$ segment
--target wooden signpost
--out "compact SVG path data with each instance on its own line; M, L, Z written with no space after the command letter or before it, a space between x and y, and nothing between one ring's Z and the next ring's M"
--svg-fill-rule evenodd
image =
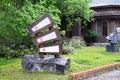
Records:
M59 40L61 39L60 33L58 29L53 28L54 23L55 24L51 17L47 14L44 15L30 26L30 27L27 28L27 30L30 34L31 35L35 35L35 36L32 40L34 45L38 46L38 51L40 55L40 58L43 59L44 59L44 53L54 54L57 59L59 56L59 54L61 54L63 50L62 47L62 45L60 44L56 44L58 41ZM49 43L47 42L54 42L54 45L50 46L52 45L48 46L44 46L45 43ZM43 30L45 29L49 29L49 31L43 34L39 33Z
M27 54L23 56L22 63L22 67L27 70L30 71L41 71L45 70L55 72L59 72L63 74L64 74L65 70L67 70L70 66L70 59L58 56L63 53L63 50L62 43L59 42L59 41L61 38L60 33L58 29L53 28L54 23L55 24L51 17L47 14L46 14L44 15L30 26L30 27L27 28L27 32L28 31L30 35L34 35L34 38L32 40L34 45L36 45L38 49L37 48L37 52L40 54L35 54L31 55ZM48 31L49 32L42 33L46 28ZM49 56L44 54L51 54L55 56Z

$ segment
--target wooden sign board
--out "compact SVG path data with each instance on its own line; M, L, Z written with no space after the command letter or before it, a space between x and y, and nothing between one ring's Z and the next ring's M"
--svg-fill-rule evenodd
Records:
M47 14L44 15L30 26L30 27L27 28L27 30L30 34L31 35L36 34L44 29L52 27L55 23L54 22L51 17Z
M32 40L35 45L39 45L43 44L47 42L53 41L61 39L60 33L58 29L52 29L52 30L42 35L36 37L32 39Z
M57 54L61 54L63 51L62 44L56 44L54 45L45 47L41 47L37 50L41 53L46 53Z

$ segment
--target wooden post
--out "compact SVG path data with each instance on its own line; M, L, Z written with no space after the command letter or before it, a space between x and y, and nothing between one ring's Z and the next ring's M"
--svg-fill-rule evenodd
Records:
M55 59L56 58L59 58L60 57L59 54L54 54ZM61 42L57 41L54 41L55 44L59 44Z
M39 52L39 55L40 59L44 59L44 54ZM40 35L40 33L38 33L34 35L36 36L36 37ZM37 46L38 48L42 46L40 45Z
M55 54L54 56L55 58L59 58L60 57L59 54Z
M44 54L43 53L39 53L39 55L40 59L44 59Z

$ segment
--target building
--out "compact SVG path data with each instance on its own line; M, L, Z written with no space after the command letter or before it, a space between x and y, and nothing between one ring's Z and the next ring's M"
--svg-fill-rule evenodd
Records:
M91 27L89 28L97 32L98 34L99 40L98 38L97 42L105 42L106 39L105 39L107 35L108 35L114 31L115 29L115 27L120 27L120 0L93 0L91 4L90 5L91 9L95 10L96 12L94 16L96 20L95 21L95 22L88 23L90 24L87 26Z

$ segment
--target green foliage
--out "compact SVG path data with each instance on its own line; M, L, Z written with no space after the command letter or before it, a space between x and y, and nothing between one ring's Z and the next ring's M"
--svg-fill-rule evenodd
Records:
M60 14L59 8L58 10L57 7L52 4L54 3L48 4L47 3L47 0L45 2L45 0L43 1L38 2L40 3L33 4L29 1L25 1L24 4L25 2L24 6L23 6L19 9L18 7L18 9L14 6L11 4L5 6L7 7L6 11L2 11L2 13L0 15L4 14L3 17L0 18L0 20L2 19L6 21L1 22L1 26L5 26L11 28L17 32L20 33L20 34L22 37L26 36L24 37L28 36L28 34L26 30L27 26L28 27L39 18L44 14L46 13L50 14L50 15L54 20L56 23L54 27L57 28L59 28L60 29L58 25L60 24L60 19L58 14ZM45 5L43 4L47 4L47 5Z
M24 52L23 47L22 50L20 46L24 46L30 49L33 44L31 39L32 39L26 30L27 26L28 27L34 22L38 19L44 14L46 13L50 14L50 16L54 19L55 23L56 23L54 27L59 29L61 28L57 25L60 25L60 17L59 19L60 10L54 5L53 4L46 0L42 1L39 2L39 1L35 4L30 3L33 1L23 0L22 1L24 2L19 1L17 2L13 2L17 0L11 1L3 0L1 1L0 2L0 12L1 10L0 17L0 45L2 52L0 54L1 55L7 58L9 58L17 56L20 56L25 53ZM64 34L64 31L61 33ZM48 2L50 3L48 4L47 4ZM18 3L18 7L17 5ZM22 3L19 3L20 2Z
M80 50L81 46L82 46L86 45L84 43L84 41L80 41L79 39L75 39L74 38L70 39L68 42L68 40L64 41L63 47L65 55L66 54L71 53L75 53L74 52L78 47Z
M78 21L77 22L84 20L87 21L85 20L89 21L91 17L90 18L92 11L88 9L90 8L88 6L89 0L53 0L0 0L0 43L1 51L0 55L4 55L5 57L10 58L14 56L22 55L24 52L24 50L19 46L24 46L28 48L29 49L31 48L32 44L31 38L28 34L26 30L27 26L28 27L34 22L38 19L44 14L46 13L50 14L50 16L54 19L55 23L56 23L54 27L60 29L59 24L60 26L60 18L64 17L65 16L68 23L67 30L61 31L61 34L64 35L66 31L70 29L73 24L74 21ZM22 51L19 51L20 50Z
M32 4L31 2L27 1L26 1L25 5L19 10L17 10L15 14L16 16L16 25L13 27L23 35L21 36L27 36L28 33L26 32L26 28L29 26L44 14L47 13L49 13L52 18L53 18L56 23L55 27L58 28L60 28L58 26L60 23L60 19L58 14L60 14L60 12L54 5L48 4L49 7L47 7L43 4L46 4L46 1L41 1L40 3Z
M89 5L88 4L92 1L90 0L57 0L57 6L60 10L61 12L61 17L65 17L65 18L67 21L68 23L67 28L68 32L70 27L71 28L73 26L73 22L75 21L80 22L80 21L85 25L87 25L86 21L90 21L94 19L92 18L94 14L94 11L90 9Z
M96 32L92 30L88 30L86 34L84 35L91 38L93 37L97 37L97 32Z
M72 38L69 43L72 47L77 48L81 48L81 46L84 46L84 41L80 41L79 39Z
M84 38L87 43L92 43L96 41L98 37L98 36L97 32L96 32L92 30L88 30L86 33Z
M74 47L73 47L68 44L69 45L65 44L63 46L63 54L75 53L73 52L75 51Z
M5 57L6 59L10 59L15 57L21 57L22 55L27 53L27 54L34 54L35 53L35 50L33 48L28 48L25 46L24 45L20 46L18 49L17 48L15 48L15 45L12 45L10 48L9 46L5 46L5 45L0 45L0 55L1 57ZM15 48L15 49L14 49Z
M4 11L1 11L0 16L0 45L4 45L3 44L10 47L12 44L15 44L19 42L20 43L22 43L22 38L21 34L12 27L13 25L14 27L15 22L14 24L15 21L14 14L11 14L15 11L14 10L11 6L10 8L10 5L6 5L6 9L5 7Z

